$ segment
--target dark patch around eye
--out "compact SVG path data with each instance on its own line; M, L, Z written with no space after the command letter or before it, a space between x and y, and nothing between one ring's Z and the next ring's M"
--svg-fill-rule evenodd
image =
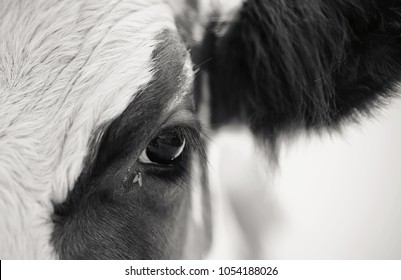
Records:
M152 80L138 95L122 114L110 124L103 136L96 157L89 155L84 169L66 200L54 206L54 229L52 240L55 250L61 259L155 259L176 258L180 256L186 233L186 224L190 202L190 189L174 187L174 184L189 184L188 180L183 179L166 180L159 174L149 171L135 161L151 139L150 132L160 126L166 106L182 87L186 79L183 69L187 54L177 35L165 31L159 37L161 42L154 51L152 60L156 71ZM183 105L186 110L194 110L192 98L188 97ZM143 182L143 187L133 183L135 177L140 171ZM198 128L194 126L183 130L196 131L185 136L190 139L197 133ZM186 172L184 164L178 168ZM199 140L188 141L199 145Z

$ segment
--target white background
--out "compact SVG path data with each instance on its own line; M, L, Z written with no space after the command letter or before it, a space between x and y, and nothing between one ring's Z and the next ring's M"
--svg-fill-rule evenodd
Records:
M214 259L259 258L266 259L401 259L401 100L394 100L387 108L375 112L375 118L365 119L359 124L345 125L341 135L324 133L319 136L297 135L282 143L279 155L279 166L274 168L270 162L265 163L260 159L264 152L256 149L247 130L227 129L215 136L210 152L211 169L215 216L215 242L209 258Z

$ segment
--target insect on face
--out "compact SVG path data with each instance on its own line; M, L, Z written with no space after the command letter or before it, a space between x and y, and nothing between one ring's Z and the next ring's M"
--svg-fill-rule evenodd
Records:
M186 95L182 100L171 106L172 110L166 112L165 106L183 85L166 85L164 65L158 65L156 79L140 93L137 100L131 103L122 115L111 123L104 135L97 154L88 171L83 173L66 201L56 207L55 217L56 229L53 240L63 255L69 258L85 257L114 258L155 258L180 257L183 249L191 200L192 185L191 174L193 153L202 153L198 122L193 111L191 95ZM78 255L70 249L70 244L78 242L69 239L82 238L76 235L78 231L68 231L71 223L84 225L85 232L89 232L83 246L89 246ZM165 51L172 52L168 49L155 51L159 56ZM185 80L186 78L173 77L173 81ZM173 66L183 69L183 64ZM177 75L185 75L181 70ZM114 247L119 249L109 250Z
M0 222L1 236L1 256L7 258L103 258L107 259L136 258L181 258L184 253L190 217L193 183L202 179L192 174L193 166L204 167L204 161L200 127L194 109L192 91L193 74L191 60L184 44L177 33L172 13L163 1L87 1L67 2L51 1L47 4L26 1L24 9L14 5L11 1L5 10L0 30L5 43L0 50L0 56L4 69L0 77L1 99L0 144L2 148L0 160L0 191L7 199L0 199L0 210L10 215ZM22 27L24 20L32 23L29 28ZM18 13L22 14L19 19L14 16Z
M231 123L246 124L259 144L268 146L266 156L278 155L279 140L295 131L317 132L337 130L344 125L372 114L395 96L401 73L401 51L399 2L383 0L299 1L143 0L0 0L0 258L129 259L199 258L208 248L211 233L209 198L201 127L194 104L195 95L199 112L214 130ZM196 82L193 67L191 59L196 66Z

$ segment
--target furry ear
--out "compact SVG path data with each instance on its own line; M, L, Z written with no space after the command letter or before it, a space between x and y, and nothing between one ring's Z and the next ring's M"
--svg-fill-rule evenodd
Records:
M381 97L388 97L401 77L401 1L374 0L320 0L302 1L294 0L282 1L248 0L222 36L216 30L216 25L212 24L206 37L209 53L206 54L213 59L207 64L210 79L211 95L212 124L219 125L238 120L247 122L257 135L273 137L282 130L295 127L318 128L336 126L341 120L348 119L362 113L368 113L369 109L380 103Z

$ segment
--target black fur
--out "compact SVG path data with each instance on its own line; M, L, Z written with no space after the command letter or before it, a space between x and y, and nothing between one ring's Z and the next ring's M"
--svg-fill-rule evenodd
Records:
M213 24L207 39L213 38L214 44L207 55L213 59L207 64L211 82L212 98L211 108L213 125L217 126L234 121L244 121L250 125L256 134L274 137L280 131L297 127L313 128L334 127L342 120L354 117L356 113L368 113L370 108L379 102L381 97L389 97L401 75L401 1L377 0L312 0L308 1L298 0L279 1L273 0L248 0L223 37L217 37Z
M167 119L165 112L166 106L182 87L181 82L186 80L182 71L186 55L185 48L174 34L164 33L160 37L162 42L154 52L153 59L156 72L152 81L127 108L124 113L111 123L103 137L97 153L88 156L87 165L65 201L56 205L53 217L54 229L52 240L56 251L61 259L156 259L181 258L184 249L190 212L191 174L190 170L192 158L190 147L186 148L182 162L173 168L162 168L141 164L137 159L152 138L156 136ZM199 127L195 122L182 124L181 132L187 134L186 140L193 146L200 146ZM192 99L189 94L183 109L193 111ZM143 178L143 185L134 184L133 180L140 171ZM197 147L202 161L201 166L205 168L202 147Z
M199 49L194 48L193 55L196 66L205 68L210 73L212 124L217 126L234 121L242 121L248 123L256 134L265 137L274 137L282 130L297 127L312 129L335 126L341 121L362 112L367 112L383 97L388 97L400 77L401 69L401 22L399 1L347 0L298 0L278 1L248 0L223 37L217 35L218 24L212 23L203 43ZM156 74L153 82L140 92L139 96L122 115L112 122L103 136L100 147L91 148L92 154L88 156L87 165L64 203L55 205L53 243L56 251L61 258L120 259L149 259L180 258L183 252L190 206L190 187L191 181L189 168L192 157L188 150L182 164L172 171L162 171L141 165L136 159L162 126L166 105L179 89L180 76L186 51L180 41L167 36L165 42L154 52ZM183 130L194 146L200 145L198 126L185 123ZM145 174L143 188L131 183L138 172ZM192 100L188 100L186 107L193 112ZM180 29L183 37L187 36L190 29ZM207 179L203 160L203 181ZM205 186L205 206L208 201L208 194ZM210 215L208 205L205 209L206 216ZM201 96L197 94L197 100L201 103ZM184 27L187 21L181 22Z

